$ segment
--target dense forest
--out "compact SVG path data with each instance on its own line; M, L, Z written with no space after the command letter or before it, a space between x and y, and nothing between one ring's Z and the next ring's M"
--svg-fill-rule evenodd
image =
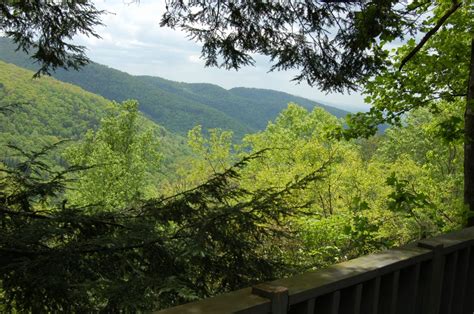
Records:
M175 82L158 77L142 76L133 76L97 63L90 63L79 71L58 70L53 75L56 79L79 86L88 91L118 102L133 98L140 102L140 110L152 120L161 125L170 131L185 135L188 130L197 124L202 125L204 129L213 128L231 129L237 138L241 138L247 133L261 130L265 127L268 120L273 119L290 102L296 102L307 109L311 109L315 106L321 107L338 117L345 117L349 112L332 107L323 105L304 98L277 91L247 88L235 88L228 90L213 84L195 84ZM27 54L15 51L15 46L9 38L0 37L0 60L35 71L39 68Z
M134 76L88 61L81 48L61 41L79 32L95 36L91 28L100 13L92 4L67 3L66 26L57 33L50 31L65 21L53 18L64 8L55 4L0 3L1 27L13 41L2 38L0 47L0 79L0 312L147 312L197 300L277 278L294 275L466 226L472 223L470 159L474 87L474 40L472 36L472 2L441 1L431 2L413 1L400 11L401 2L361 2L356 15L352 4L308 2L306 7L285 7L285 3L244 2L216 8L203 2L169 1L161 25L181 28L202 45L207 65L234 68L252 63L252 52L270 55L276 70L301 69L296 81L305 81L326 91L351 90L360 85L372 106L370 111L343 117L348 113L277 91L242 88L227 90L214 85L179 83L156 77ZM388 52L383 45L418 32L426 35L417 45L414 38ZM35 49L33 57L41 68L36 68L23 52ZM289 25L297 20L300 33L286 32ZM332 39L326 31L341 21ZM38 32L40 40L34 42L29 26ZM392 125L382 132L377 132L383 122ZM223 39L228 28L236 31ZM4 14L23 10L29 14ZM216 29L199 28L212 23ZM61 70L73 67L80 72Z
M3 153L2 197L10 209L27 204L31 213L42 212L45 220L18 216L3 232L3 249L10 247L29 249L47 244L49 253L33 263L14 264L2 279L5 305L21 310L81 308L85 310L164 307L235 289L255 282L318 268L365 254L458 228L465 218L462 199L462 143L439 137L440 122L456 113L459 118L463 112L446 103L441 114L434 115L424 109L414 111L405 117L402 124L367 140L335 140L334 133L344 122L319 107L309 110L292 102L260 132L247 134L237 143L232 131L219 129L204 130L200 125L188 131L187 140L171 134L140 115L136 101L114 103L73 86L46 77L31 81L32 72L2 62L2 107L9 109L2 113L2 145L10 145ZM116 261L127 259L127 269L111 278L102 278L112 257L99 251L125 244L132 245L143 236L156 242L139 251L135 249ZM20 236L25 228L37 229L41 236L30 240ZM65 272L72 273L65 282L59 299L56 280L64 280ZM54 264L50 270L37 271L36 263ZM30 292L30 281L40 281L34 288L42 290L41 294ZM79 265L57 258L69 253ZM20 258L22 253L6 251L5 258ZM164 284L150 286L147 280L160 280ZM86 282L80 277L92 271ZM131 289L137 294L124 299ZM136 271L133 282L126 278ZM75 290L74 285L86 285L83 289ZM65 231L60 228L65 223L71 225ZM66 219L64 211L75 213ZM94 291L93 299L83 295ZM161 259L151 264L149 258ZM65 138L71 141L56 145ZM90 252L75 256L81 250Z

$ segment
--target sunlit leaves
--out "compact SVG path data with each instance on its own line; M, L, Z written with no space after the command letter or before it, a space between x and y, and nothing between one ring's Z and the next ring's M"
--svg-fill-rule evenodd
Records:
M70 164L93 166L90 170L81 174L73 189L68 193L68 197L74 202L81 205L94 204L100 204L102 209L112 210L132 205L139 199L153 195L149 173L156 173L161 158L159 153L157 140L150 129L143 129L140 124L141 118L138 111L138 103L134 101L127 101L121 104L110 104L108 115L101 121L101 127L96 131L89 130L82 141L68 148L65 155Z

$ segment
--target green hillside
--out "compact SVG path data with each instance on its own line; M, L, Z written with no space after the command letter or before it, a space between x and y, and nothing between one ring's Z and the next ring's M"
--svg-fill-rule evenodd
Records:
M204 129L211 128L220 128L233 130L238 139L247 133L264 129L268 121L274 119L281 110L285 108L289 102L295 102L309 109L318 106L339 117L345 116L348 112L328 106L321 105L307 99L276 91L260 89L236 88L228 90L213 84L193 84L176 82L157 77L145 76L134 76L96 63L92 63L78 71L71 71L59 70L53 75L57 79L77 85L91 92L112 100L121 101L132 98L140 102L140 109L150 118L171 131L183 134L196 125L201 124ZM7 62L34 70L36 68L25 54L14 51L14 46L6 38L0 38L0 58Z
M305 98L274 90L238 87L229 90L230 93L241 98L256 102L264 111L264 113L272 119L281 112L283 105L285 109L289 102L294 102L301 106L311 110L316 106L324 109L328 112L337 117L344 117L350 113L344 110L329 106L320 104Z
M328 106L322 105L308 99L277 91L271 90L252 88L235 88L228 90L214 84L198 83L180 83L156 77L146 76L139 76L137 78L150 84L154 84L155 88L164 89L172 93L178 94L186 98L196 102L203 103L228 115L255 131L264 129L269 121L274 119L290 102L294 102L310 110L315 107L321 107L337 117L343 117L349 113L343 110Z
M34 72L0 61L0 106L6 113L0 115L0 144L3 148L6 143L11 143L20 147L33 148L38 148L45 144L50 144L63 139L78 139L89 129L97 127L101 119L105 114L108 107L113 106L109 100L86 91L81 88L49 77L43 77L39 79L31 79ZM147 119L143 117L143 125L152 127L156 136L160 138L161 145L160 149L168 159L167 163L176 156L182 153L183 139L171 133ZM2 158L6 152L2 149Z

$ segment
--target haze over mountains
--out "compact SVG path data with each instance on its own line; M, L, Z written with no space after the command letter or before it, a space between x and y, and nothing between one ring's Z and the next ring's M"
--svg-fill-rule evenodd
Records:
M111 100L122 101L128 99L137 99L140 104L140 110L151 119L170 131L183 134L199 123L204 129L213 128L229 129L234 131L236 138L241 138L244 134L264 129L268 122L274 119L282 109L286 108L289 102L294 102L310 110L316 106L321 107L337 117L345 117L349 112L329 106L323 105L307 99L282 92L271 90L247 88L235 88L228 90L216 85L203 83L184 83L167 80L159 77L143 76L134 76L93 62L78 71L71 71L59 70L53 74L56 79L77 85L90 92L94 93ZM35 71L37 67L25 53L15 51L15 46L7 38L0 38L0 60Z

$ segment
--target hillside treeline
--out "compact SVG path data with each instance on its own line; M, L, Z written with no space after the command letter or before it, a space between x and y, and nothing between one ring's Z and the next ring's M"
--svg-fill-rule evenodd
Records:
M331 264L458 228L466 220L462 196L462 143L458 140L441 136L445 116L461 116L460 106L444 104L437 116L422 108L405 115L401 124L369 139L345 140L338 135L344 128L343 122L320 108L311 111L292 103L262 131L246 135L237 145L231 132L219 129L204 130L198 126L189 131L183 154L170 159L152 124L144 123L136 101L126 101L120 104L111 104L96 125L83 126L84 132L71 141L64 142L50 138L43 144L34 145L21 140L8 144L1 166L0 221L1 225L0 260L3 311L132 311L162 308L236 289L258 282L324 267ZM8 108L0 113L6 121L22 118L25 104ZM10 126L2 123L5 132Z

